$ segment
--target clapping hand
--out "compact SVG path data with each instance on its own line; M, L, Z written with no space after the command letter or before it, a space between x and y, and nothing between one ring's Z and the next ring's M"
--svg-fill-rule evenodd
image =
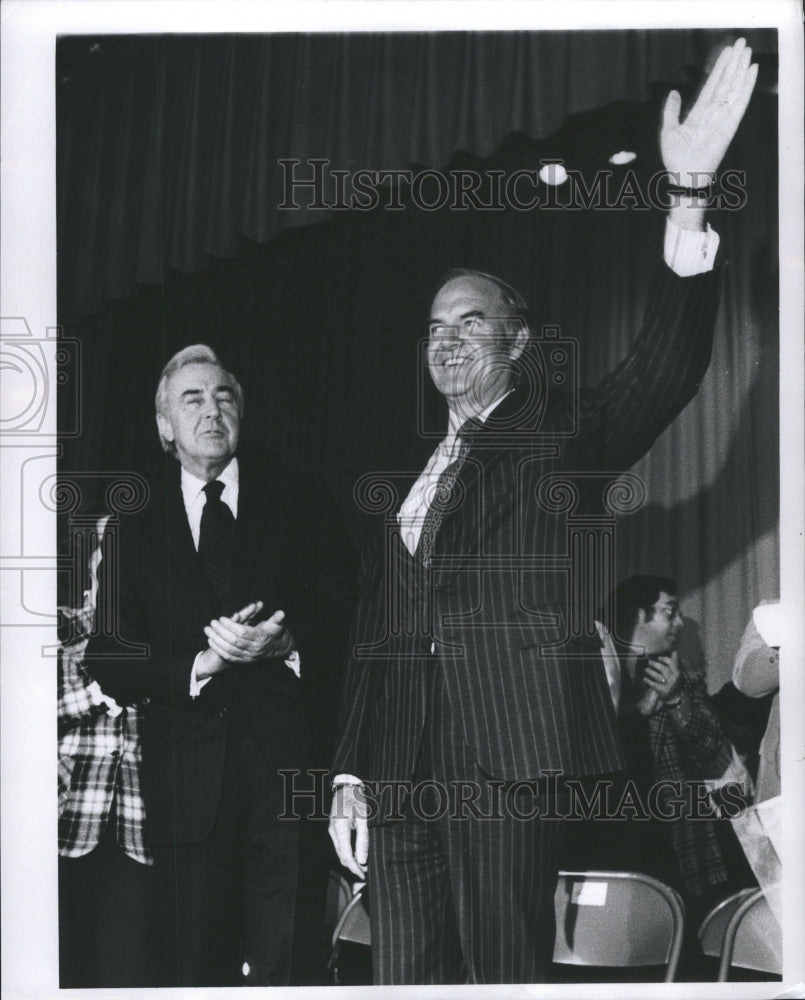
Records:
M727 46L721 53L684 122L680 122L681 96L676 90L670 91L663 110L660 146L664 167L674 176L674 182L684 187L699 188L709 184L737 130L749 101L755 82L758 68L756 64L750 64L751 51L742 37L731 46Z
M234 663L244 663L271 656L288 655L293 647L293 638L283 624L285 612L277 611L269 619L254 626L248 625L264 607L262 600L251 603L230 616L214 620L204 629L209 645L198 657L195 666L197 680L201 680L227 669Z
M262 602L255 602L255 609L246 619L240 619L243 611L234 616L215 619L204 629L211 650L227 663L249 663L271 657L288 656L294 648L293 638L284 624L284 612L280 610L274 612L271 617L253 626L247 623L263 607Z

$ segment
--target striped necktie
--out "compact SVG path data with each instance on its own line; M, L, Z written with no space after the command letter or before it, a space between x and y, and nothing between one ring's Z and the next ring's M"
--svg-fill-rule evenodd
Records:
M416 555L425 568L430 568L436 537L446 514L450 507L451 496L475 435L483 427L483 423L474 417L463 423L457 434L458 453L455 459L442 471L437 480L430 505L425 516Z
M235 526L235 521L231 509L220 499L225 485L218 479L205 484L206 501L201 516L198 552L210 582L218 598L220 609L227 611L231 581L232 554Z

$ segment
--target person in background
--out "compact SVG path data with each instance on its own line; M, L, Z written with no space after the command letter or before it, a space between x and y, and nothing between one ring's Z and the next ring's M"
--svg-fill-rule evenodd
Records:
M638 806L627 819L572 823L565 863L567 867L631 870L649 874L678 890L686 906L686 936L679 976L695 980L710 972L702 958L695 933L702 919L715 904L738 889L754 885L755 880L728 818L719 815L717 804L725 802L733 814L740 812L751 797L751 780L726 736L707 691L703 672L680 658L676 645L684 624L675 581L663 576L637 575L620 582L613 595L614 635L597 622L602 639L604 663L627 763L626 771L613 777L612 800L618 800L629 782L637 789ZM710 789L730 780L729 792L724 788L711 800Z
M782 963L782 930L783 924L782 891L783 875L781 774L780 761L779 651L785 640L786 619L778 602L763 602L754 609L743 635L733 668L733 680L739 690L753 698L772 697L766 730L761 741L755 803L742 815L734 819L732 825L768 905L775 919L769 923L766 932L766 944Z
M64 638L58 659L59 919L59 963L61 988L136 987L157 985L149 975L152 878L152 857L144 842L145 811L140 790L141 755L138 706L122 707L105 695L81 663L88 638L92 630L103 536L109 516L99 515L87 540L89 585L80 608L59 608Z
M780 723L779 688L780 607L779 603L765 603L755 608L743 634L733 667L733 682L738 690L749 697L756 698L772 695L767 725L760 747L755 802L762 802L780 795Z
M718 691L711 694L710 699L725 732L751 776L754 784L758 775L759 750L768 720L773 697L770 693L764 697L752 698L739 691L731 678Z

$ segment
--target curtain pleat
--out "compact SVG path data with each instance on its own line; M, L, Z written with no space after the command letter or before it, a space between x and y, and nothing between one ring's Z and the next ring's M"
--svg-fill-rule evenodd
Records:
M306 195L299 210L281 210L284 174L279 159L300 159L299 176L308 176L310 158L327 158L329 170L401 170L416 164L441 169L459 150L487 158L512 131L541 138L557 130L569 115L618 100L642 101L655 80L679 81L684 66L698 62L717 32L652 32L605 32L176 36L135 36L107 47L96 63L59 84L59 233L61 310L70 317L99 309L106 300L133 294L139 285L158 282L165 267L190 273L208 266L211 259L237 256L244 238L264 244L286 229L324 220L325 212L308 209Z

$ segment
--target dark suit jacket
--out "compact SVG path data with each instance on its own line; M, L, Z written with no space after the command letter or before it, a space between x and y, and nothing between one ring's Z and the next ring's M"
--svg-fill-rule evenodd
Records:
M366 780L406 780L412 777L426 706L417 672L435 642L453 710L462 727L462 737L488 774L507 780L530 779L550 768L576 775L609 771L623 766L615 719L598 650L571 635L568 614L578 612L580 581L567 573L568 511L543 476L570 477L580 495L573 514L589 508L584 484L601 496L601 480L630 468L694 395L709 361L717 300L716 274L680 279L664 266L653 288L642 331L626 359L593 390L582 391L576 413L571 400L548 401L525 385L501 402L473 442L436 543L427 594L411 620L411 606L417 602L416 565L394 533L394 516L411 483L400 484L374 546L363 556L361 598L353 627L334 772L352 773Z
M87 665L107 693L123 704L149 699L142 724L143 790L147 815L147 837L153 843L191 843L203 840L211 830L219 801L228 733L236 724L238 732L273 748L278 767L304 767L305 728L316 725L316 712L337 689L353 595L351 546L331 505L326 503L320 486L239 456L240 480L230 614L252 600L263 600L265 617L282 607L302 658L301 683L281 658L237 666L211 678L195 701L189 697L190 672L196 655L208 645L202 628L219 613L193 542L181 495L179 463L170 472L166 488L153 492L146 510L122 519L117 528L117 560L116 572L102 571L98 602L98 623L118 623L113 635L94 635L87 649ZM132 655L131 642L147 645L141 655Z

